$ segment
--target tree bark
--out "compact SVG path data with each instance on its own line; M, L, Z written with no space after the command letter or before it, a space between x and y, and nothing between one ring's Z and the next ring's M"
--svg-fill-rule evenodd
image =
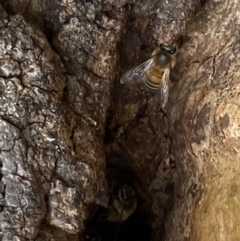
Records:
M39 1L1 1L0 35L0 125L1 129L0 148L1 178L0 189L0 236L2 240L81 240L86 226L100 206L108 207L108 199L115 181L128 181L137 193L139 210L145 213L148 224L152 230L151 240L177 241L240 240L238 211L240 195L239 188L239 106L238 102L239 52L239 17L240 3L236 1L221 0L217 1L150 1L118 0L108 1L47 0ZM177 40L183 36L183 44L175 67L171 72L171 86L169 100L165 110L161 110L161 102L156 94L144 91L143 85L121 85L119 79L127 70L145 61L154 47L154 42L167 44Z

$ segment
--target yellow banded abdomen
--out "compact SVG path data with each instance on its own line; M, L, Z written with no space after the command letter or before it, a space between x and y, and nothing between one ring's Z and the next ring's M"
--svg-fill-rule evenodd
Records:
M161 87L162 79L164 71L163 71L155 66L151 66L151 67L146 74L146 78L145 76L144 82L146 86L149 90L156 90L160 88Z

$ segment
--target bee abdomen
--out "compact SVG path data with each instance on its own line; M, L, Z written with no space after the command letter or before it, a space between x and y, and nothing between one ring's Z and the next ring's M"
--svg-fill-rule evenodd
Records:
M156 90L160 88L160 84L156 84L151 82L152 81L146 78L145 82L144 82L146 87L148 88L146 89L152 90Z
M158 71L157 72L149 70L144 79L145 86L150 90L156 90L160 88L161 87L162 77L162 73Z

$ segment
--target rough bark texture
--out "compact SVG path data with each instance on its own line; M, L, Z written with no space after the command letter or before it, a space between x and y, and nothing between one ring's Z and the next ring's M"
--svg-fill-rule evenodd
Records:
M239 140L240 134L239 99L239 19L240 3L236 0L197 1L173 0L169 1L99 0L85 1L69 0L0 1L0 48L0 161L1 165L0 200L0 240L80 240L87 223L100 205L107 207L109 193L115 181L127 181L135 190L139 200L139 209L147 214L147 221L152 230L152 240L175 241L240 240L239 221L240 182L239 175ZM146 93L141 85L120 85L119 78L125 71L147 59L156 42L168 43L177 40L181 35L185 36L178 61L171 74L172 84L169 101L165 111L161 110L161 104L155 93Z

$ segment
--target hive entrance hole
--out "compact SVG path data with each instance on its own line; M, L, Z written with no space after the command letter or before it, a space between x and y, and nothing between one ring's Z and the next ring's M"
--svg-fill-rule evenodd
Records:
M103 214L107 213L109 209L99 206L96 212L93 216L88 222L86 226L85 236L85 241L131 241L135 240L144 241L150 241L151 239L152 230L149 224L149 213L147 209L146 211L144 200L145 199L141 191L141 187L139 184L135 174L130 170L126 168L121 168L115 165L107 165L107 177L109 189L109 197L116 194L120 185L125 184L133 188L136 194L137 200L137 207L134 213L128 217L125 221L117 222L101 221L99 217Z

